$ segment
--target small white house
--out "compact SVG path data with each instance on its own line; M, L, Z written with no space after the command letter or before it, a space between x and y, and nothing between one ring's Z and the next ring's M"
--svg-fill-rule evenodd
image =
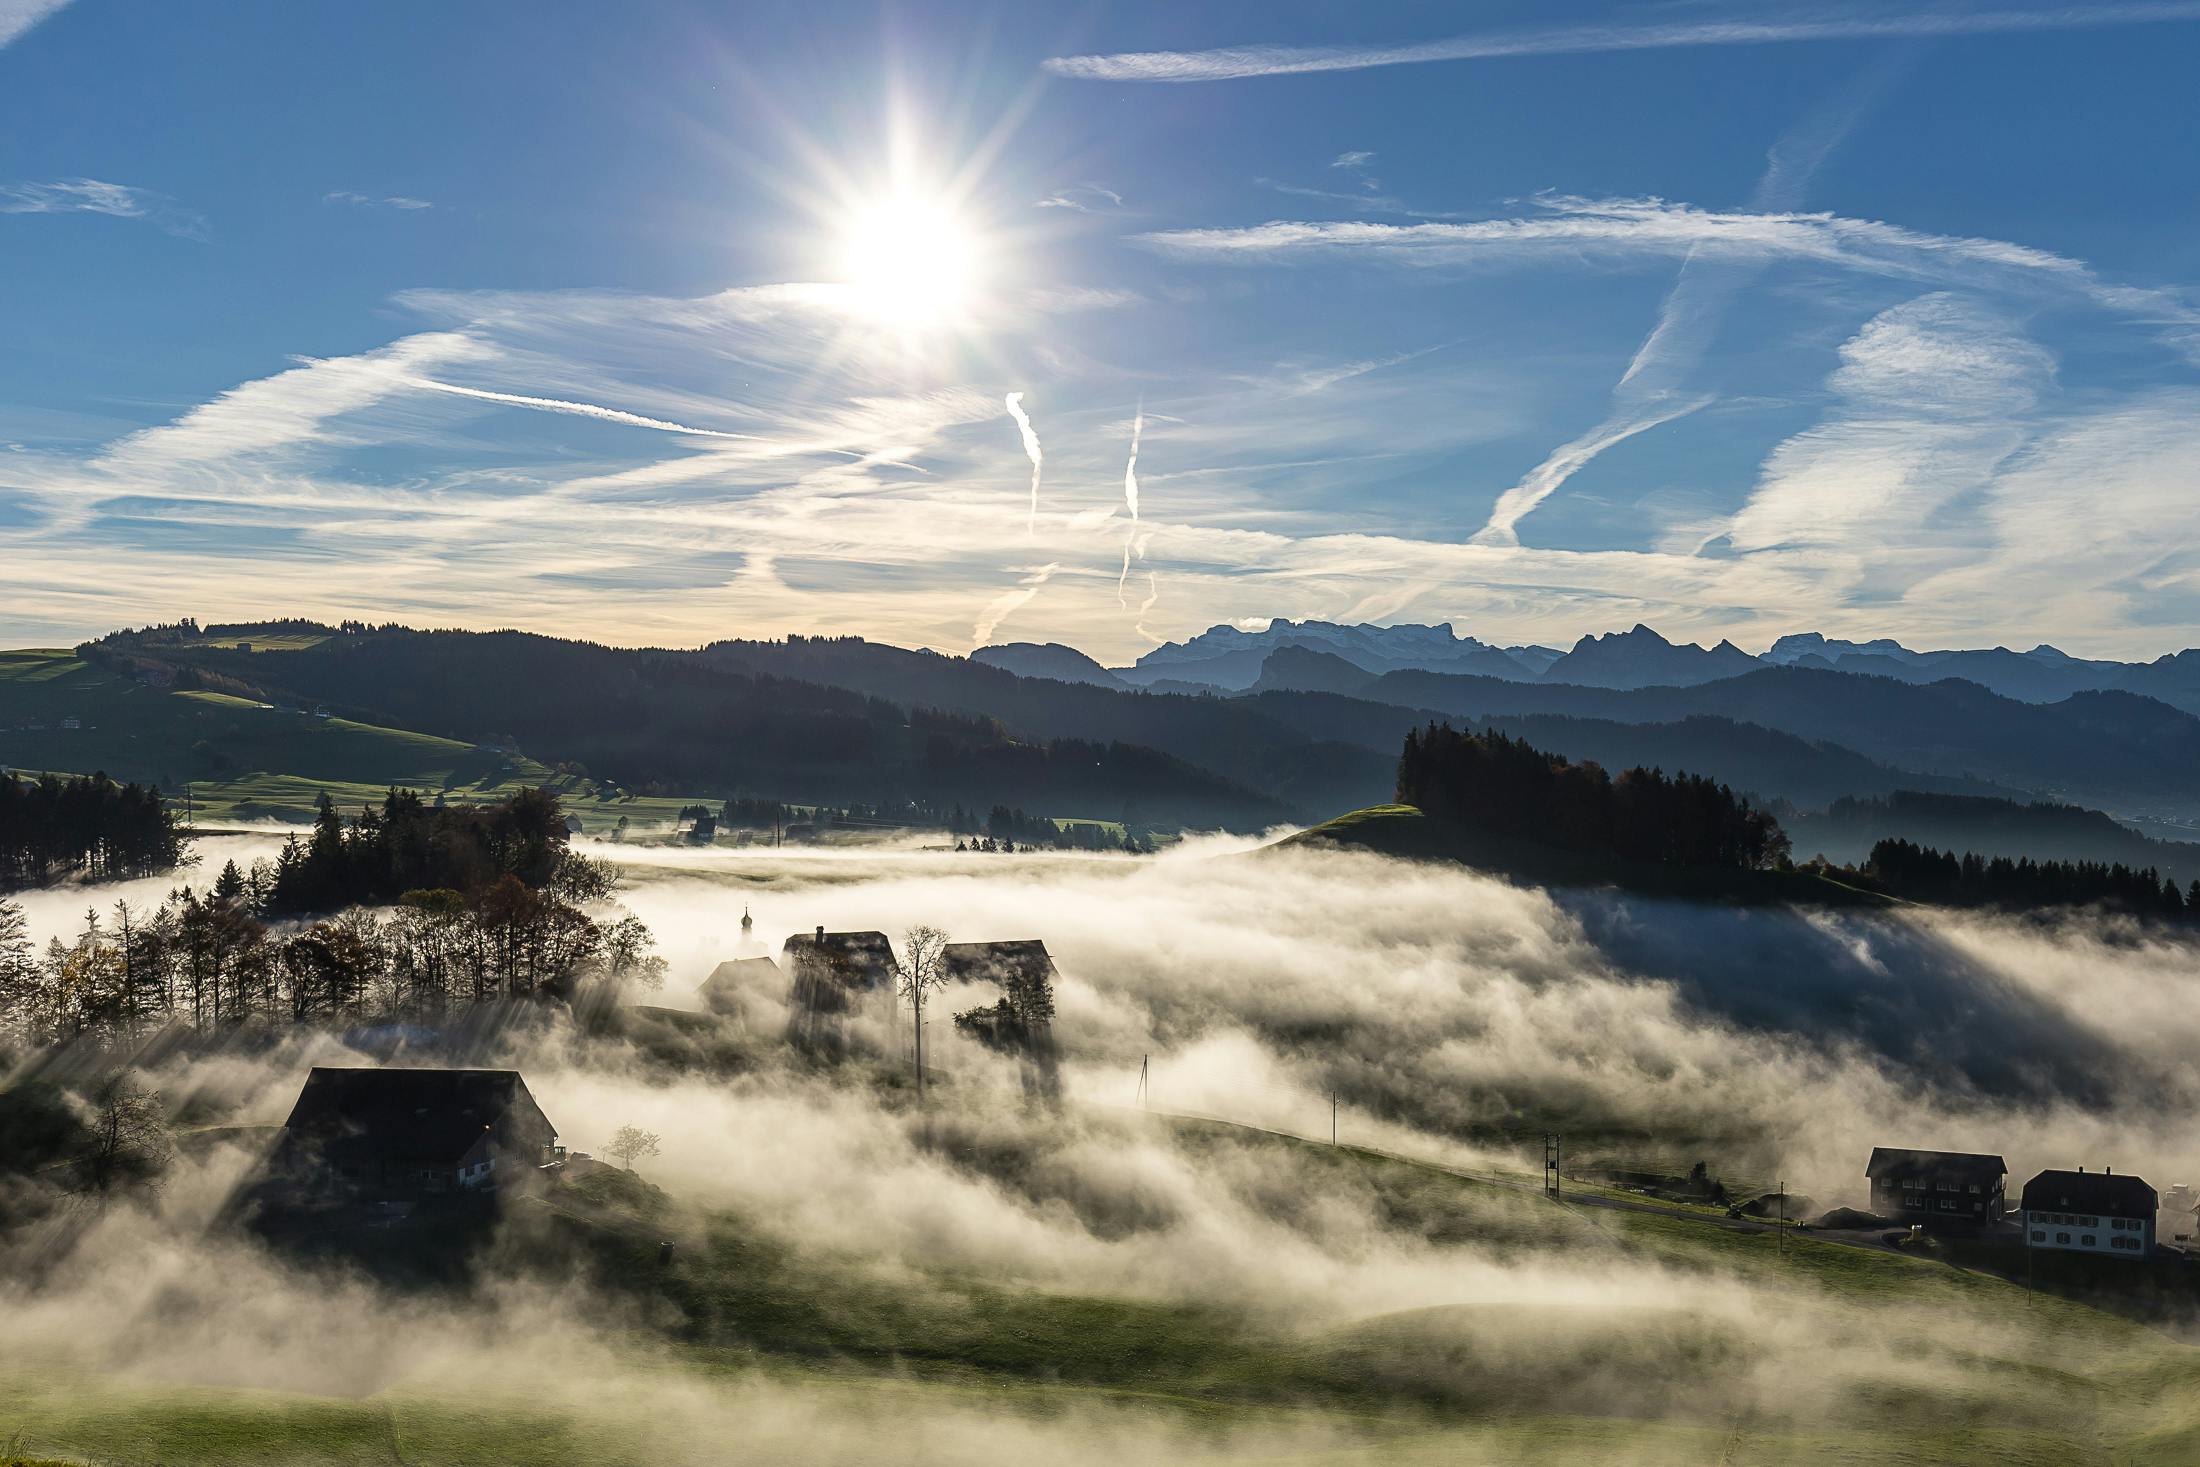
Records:
M2091 1173L2080 1171L2044 1170L2025 1185L2022 1195L2022 1215L2027 1245L2034 1249L2088 1253L2142 1260L2150 1257L2155 1243L2159 1195L2139 1177L2117 1176L2111 1171Z

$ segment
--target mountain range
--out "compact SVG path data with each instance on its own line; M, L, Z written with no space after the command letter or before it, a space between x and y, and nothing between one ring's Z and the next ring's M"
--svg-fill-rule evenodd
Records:
M723 641L695 650L613 648L517 633L420 632L398 627L289 630L281 639L228 628L222 638L169 628L115 634L79 651L123 673L287 705L325 705L342 718L518 749L548 765L572 764L625 787L699 796L1021 805L1032 813L1251 830L1388 801L1404 733L1436 719L1496 728L1573 759L1704 773L1799 815L1902 793L2081 806L2180 840L2200 817L2200 715L2123 687L2022 699L1965 678L1879 675L1882 662L1919 673L1973 656L1790 639L1778 659L1669 642L1648 628L1588 639L1534 669L1539 649L1490 646L1439 628L1355 628L1276 622L1258 630L1222 627L1130 668L1107 668L1070 646L1019 644L960 657L842 637ZM1847 847L1896 807L1887 804L1825 825L1824 836ZM2099 679L2185 665L2175 658L2149 664L2083 664ZM2047 828L2030 817L1979 824L1992 832ZM2051 669L2061 664L2038 654L2008 654Z
M1408 670L1618 689L1692 686L1741 675L1763 667L1799 667L1885 677L1920 685L1958 678L2021 702L2048 704L2081 692L2134 692L2200 716L2200 650L2186 650L2143 663L2077 658L2043 644L2023 653L2004 648L1914 651L1891 639L1849 642L1810 632L1780 637L1764 654L1750 654L1724 639L1712 647L1672 643L1644 624L1623 632L1585 636L1564 652L1534 645L1501 647L1457 634L1449 624L1387 627L1278 619L1257 627L1221 624L1182 642L1165 643L1126 667L1110 668L1061 644L1015 644L979 649L973 658L1017 673L1117 688L1243 693L1262 682L1271 654L1288 649L1325 654L1369 675Z

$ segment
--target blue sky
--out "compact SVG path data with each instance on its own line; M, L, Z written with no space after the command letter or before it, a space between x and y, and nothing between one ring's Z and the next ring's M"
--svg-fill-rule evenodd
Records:
M1277 616L1448 622L1487 640L1556 642L1645 620L1672 635L1761 645L1789 630L2148 656L2200 640L2200 117L2200 3L2060 5L924 5L175 5L0 0L0 643L64 642L128 622L299 614L530 628L629 643L844 631L959 652L982 640L1068 640L1115 661L1217 622ZM1036 493L1012 392L1042 457Z

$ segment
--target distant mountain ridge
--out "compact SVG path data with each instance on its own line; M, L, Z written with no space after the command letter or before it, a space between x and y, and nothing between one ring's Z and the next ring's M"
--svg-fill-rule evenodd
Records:
M1623 632L1585 635L1566 651L1531 645L1502 647L1457 633L1452 624L1383 626L1280 619L1257 626L1220 624L1184 641L1165 643L1125 667L1107 668L1072 647L1023 643L979 649L972 659L1022 674L1117 688L1237 693L1288 688L1344 692L1350 680L1342 671L1301 660L1270 665L1270 657L1284 649L1334 658L1371 676L1410 670L1613 689L1699 686L1771 666L1831 670L1923 685L1958 678L2022 703L2054 703L2078 693L2127 691L2200 716L2200 648L2139 662L2078 658L2044 643L2022 653L2004 647L1916 651L1889 637L1855 642L1811 632L1782 635L1764 654L1750 654L1726 639L1710 647L1673 643L1643 623Z
M1266 658L1277 649L1291 647L1331 653L1373 674L1407 668L1527 680L1537 675L1535 668L1502 649L1454 633L1450 625L1402 625L1388 627L1277 619L1256 630L1222 623L1181 643L1165 643L1126 667L1112 670L1126 683L1143 687L1161 682L1196 683L1226 691L1243 691L1259 680ZM1522 649L1531 653L1548 649Z

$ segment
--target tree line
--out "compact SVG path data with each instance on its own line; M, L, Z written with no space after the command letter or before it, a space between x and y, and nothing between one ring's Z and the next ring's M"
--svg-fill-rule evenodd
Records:
M134 784L118 785L102 773L65 779L49 774L32 781L0 773L0 891L29 889L65 879L109 880L154 876L177 868L184 856L183 838L155 789Z
M1890 894L1946 905L1989 907L2015 910L2070 906L2098 906L2170 919L2200 919L2200 878L2181 892L2176 882L2152 866L2140 868L2116 862L2036 860L1947 851L1921 846L1906 839L1882 839L1873 846L1862 873Z
M1789 841L1774 817L1724 785L1704 777L1637 767L1612 776L1596 763L1575 763L1499 732L1462 730L1434 722L1407 734L1398 767L1397 799L1430 815L1503 837L1664 865L1756 870L1781 864L1789 855Z
M380 809L365 809L347 825L326 808L312 838L244 872L232 860L205 891L180 886L156 907L91 908L76 934L35 947L21 907L0 900L0 1037L35 1045L84 1035L131 1036L178 1021L202 1032L254 1022L321 1023L408 1019L432 1022L486 1000L569 995L579 983L596 978L660 985L664 968L647 927L631 915L601 920L584 908L610 895L617 872L566 852L555 801L530 790L488 810L428 810L410 792L393 791Z
M415 790L390 789L379 806L367 806L345 819L324 796L311 835L287 841L256 895L255 908L273 917L327 913L349 906L387 904L414 890L445 889L473 896L510 875L528 888L549 889L568 901L600 900L610 889L606 868L567 849L568 830L556 795L530 787L490 805L431 805Z

